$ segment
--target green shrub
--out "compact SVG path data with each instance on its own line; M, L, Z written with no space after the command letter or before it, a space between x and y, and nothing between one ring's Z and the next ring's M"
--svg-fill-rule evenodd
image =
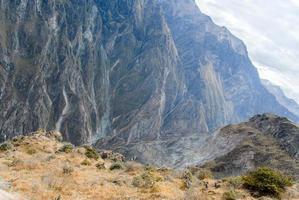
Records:
M156 180L157 181L152 173L147 171L147 172L144 173L139 176L134 177L132 183L133 186L141 188L152 188L155 184Z
M112 170L120 170L124 168L123 164L119 162L115 162L117 163L113 163L110 167L109 169Z
M0 152L8 151L8 150L12 149L12 145L11 144L6 142L7 143L2 143L0 146Z
M99 159L99 155L97 151L93 148L89 146L84 146L85 150L86 148L85 156L91 159L97 160Z
M89 166L91 165L91 162L88 160L86 159L80 163L82 164L80 165Z
M68 143L69 144L66 144L59 149L59 152L70 153L73 151L74 147L72 144Z
M96 165L97 169L102 170L102 169L106 169L105 164L103 163L97 163Z
M199 169L195 174L198 179L201 180L207 179L209 178L213 178L212 172L210 170L204 169Z
M238 189L242 187L244 183L243 178L239 176L235 177L226 178L224 181L225 181L229 183L229 186L233 187L234 189Z
M32 148L28 148L26 151L27 154L32 155L36 153L37 153L36 149Z
M270 196L279 197L281 193L285 192L284 191L287 186L291 186L294 184L292 179L284 175L280 172L266 167L261 167L254 171L250 172L245 176L244 177L243 175L244 187L248 189L258 196Z
M229 191L224 193L223 195L223 199L226 200L236 200L237 199L237 195L235 191L231 190Z
M70 175L73 173L74 169L74 168L68 165L67 165L63 167L63 174Z

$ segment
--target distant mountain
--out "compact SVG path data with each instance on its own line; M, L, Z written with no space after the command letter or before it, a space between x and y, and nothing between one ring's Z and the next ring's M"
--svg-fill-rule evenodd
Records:
M180 149L171 148L172 141L188 141L198 137L198 142L205 145L204 138L222 126L243 121L256 114L266 112L273 112L298 122L298 117L281 105L276 99L262 84L255 68L249 59L245 45L225 28L216 26L209 17L200 12L193 0L97 0L41 1L37 0L19 1L1 0L0 7L0 133L2 140L41 128L63 132L64 139L78 145L85 143L97 143L98 148L105 148L123 150L134 157L141 155L138 159L147 160L147 147L142 146L137 152L133 151L138 144L155 143L169 145L156 147L161 152L165 152L165 157Z
M285 107L291 112L299 116L299 106L296 101L287 97L279 86L273 85L270 81L266 80L262 80L263 85L265 86L270 93L274 95L278 102Z

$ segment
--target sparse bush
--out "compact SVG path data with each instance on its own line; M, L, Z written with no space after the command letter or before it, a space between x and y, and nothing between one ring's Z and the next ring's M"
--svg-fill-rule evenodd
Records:
M235 191L234 190L230 190L230 191L224 193L223 195L223 199L226 200L236 200L237 199L237 195Z
M151 171L152 172L157 171L157 168L155 166L151 165L146 165L145 168L146 171Z
M101 158L105 160L107 159L111 160L115 162L124 162L125 159L124 156L118 153L117 153L110 151L105 151L100 153Z
M56 156L55 155L51 155L47 157L46 161L48 162L56 158Z
M32 155L36 153L37 153L36 149L32 148L28 148L26 151L27 154Z
M91 159L97 160L99 159L99 155L97 151L93 148L89 146L84 146L85 150L86 148L85 156Z
M82 164L80 165L89 166L91 165L91 162L88 160L86 159L80 163Z
M224 179L224 181L228 182L229 186L233 187L234 189L238 189L242 187L244 182L242 177L238 176L236 177L232 177Z
M124 169L124 167L122 163L118 162L114 163L110 166L110 168L108 169L113 170L119 170Z
M246 188L253 192L255 195L260 196L270 196L279 197L281 193L285 192L284 191L287 186L291 186L294 184L292 179L284 175L280 172L266 167L261 167L254 171L250 172L245 176L243 176L244 186Z
M73 167L69 166L71 165L67 165L63 167L63 174L67 175L71 175L74 171Z
M187 170L183 173L182 177L181 177L184 183L183 189L189 188L191 187L194 180L194 178L192 174L189 170Z
M7 151L13 148L12 144L5 142L6 143L2 143L0 146L0 152L2 152Z
M148 172L143 173L142 175L134 177L132 183L133 186L141 188L151 188L153 187L155 183L155 179L152 173Z
M66 144L59 149L59 152L70 153L73 151L74 147L72 144L68 143L69 144Z
M102 169L106 169L105 164L103 163L97 163L96 165L97 169L102 170Z
M139 163L133 162L135 161L129 161L131 162L126 162L125 164L126 172L131 173L129 174L134 174L138 171L142 170L144 167L144 166Z
M213 178L212 172L210 170L204 169L199 169L195 174L195 175L199 180L210 179L208 178Z

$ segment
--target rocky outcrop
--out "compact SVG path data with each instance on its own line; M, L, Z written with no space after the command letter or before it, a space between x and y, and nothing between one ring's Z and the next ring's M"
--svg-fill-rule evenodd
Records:
M191 144L189 151L203 143L208 134L224 125L246 119L257 113L270 111L297 120L296 116L279 104L275 99L261 84L257 72L248 57L244 44L226 29L215 25L210 18L201 13L193 1L189 0L90 0L50 1L30 0L12 1L2 0L0 6L0 134L2 140L41 128L63 132L64 139L76 144L97 142L97 147L107 149L117 149L141 160L151 160L144 155L160 152L166 157L176 151L172 143ZM137 146L151 143L154 150ZM184 160L170 162L176 166L181 166ZM223 141L214 141L221 146ZM162 158L158 162L165 162Z
M253 127L260 131L273 137L277 140L282 148L287 151L290 156L295 158L298 159L299 157L299 126L293 123L286 118L284 117L279 117L272 114L264 114L262 115L258 115L250 119L249 123L248 124Z
M241 140L234 144L231 151L229 151L223 155L215 158L209 162L205 163L205 165L210 167L215 174L220 177L241 174L249 170L252 170L260 166L267 166L281 170L297 178L299 177L299 162L298 158L299 142L299 127L285 118L270 114L265 114L261 115L258 115L252 118L248 122L235 125L230 125L220 130L222 136L232 137L233 134Z

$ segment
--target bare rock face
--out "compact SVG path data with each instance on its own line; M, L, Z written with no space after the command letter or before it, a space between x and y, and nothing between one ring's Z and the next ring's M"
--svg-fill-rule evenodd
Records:
M262 84L255 68L249 59L246 48L242 41L232 35L226 28L216 26L209 17L201 13L193 0L159 0L164 15L176 48L179 62L178 71L183 75L180 83L184 84L183 98L180 98L176 106L164 115L163 125L160 133L160 137L151 141L139 140L133 143L118 143L118 135L100 140L96 145L100 148L109 148L117 150L130 157L145 162L152 162L156 164L178 167L186 166L191 163L202 163L211 158L216 158L224 147L224 154L241 141L241 137L233 136L229 139L218 135L217 129L227 124L243 121L258 113L271 112L290 117L293 121L298 118L277 102L274 96L267 91Z
M280 87L271 83L270 81L266 80L262 80L263 85L265 86L270 93L274 95L278 102L285 107L291 112L297 115L298 117L299 113L299 106L295 100L288 98Z
M21 1L1 1L0 66L1 73L0 80L0 128L1 135L4 139L40 128L54 129L63 133L66 140L79 144L95 141L108 135L118 135L119 139L129 143L143 139L153 140L159 136L163 121L163 114L175 107L176 102L181 95L183 87L180 82L180 74L177 70L178 61L176 49L164 18L155 2L149 1L126 1L122 0L104 1L55 1L23 0Z
M165 163L165 158L177 151L175 147L190 153L208 144L204 139L221 126L243 120L257 113L272 112L297 120L298 118L278 103L274 97L262 86L256 70L249 60L244 44L226 29L216 26L210 18L201 13L192 0L81 0L58 1L24 0L16 1L2 0L0 4L0 135L3 140L42 128L62 132L64 139L75 144L95 143L98 148L117 150L139 160L152 161L158 152L165 156L154 162ZM181 157L171 163L176 166L183 166L189 156ZM217 148L221 149L223 141L219 138ZM198 160L211 156L210 151L206 151L208 155ZM182 146L190 145L188 151ZM143 144L151 144L153 148L148 147Z

